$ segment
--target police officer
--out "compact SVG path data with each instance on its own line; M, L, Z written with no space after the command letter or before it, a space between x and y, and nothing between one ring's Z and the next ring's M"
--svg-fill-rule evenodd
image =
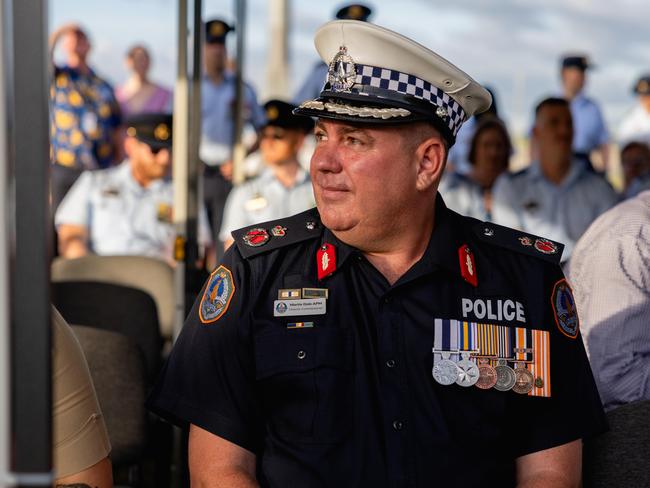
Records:
M224 219L219 238L228 248L232 243L231 232L239 228L259 222L286 217L313 207L315 203L309 174L302 168L298 160L298 155L306 135L314 126L310 118L295 115L291 112L296 106L280 100L270 100L264 106L267 122L260 132L260 150L263 161L267 166L259 176L233 189L228 198L224 212Z
M305 80L297 92L293 100L295 104L299 104L305 100L316 98L320 93L326 80L328 69L328 65L322 61L318 61L314 66L311 72ZM360 4L349 4L339 9L336 14L336 19L345 20L357 20L367 22L373 12L368 6Z
M586 82L586 72L593 66L585 55L567 55L562 58L561 67L562 94L569 102L574 125L573 148L574 153L577 157L586 161L591 165L590 156L591 152L595 150L599 151L602 162L605 168L608 162L608 141L609 137L606 125L600 109L596 102L584 94L584 89Z
M638 98L638 105L624 118L618 133L620 143L637 142L642 142L646 144L650 144L650 74L645 74L638 79L633 88L634 93Z
M227 69L227 53L225 44L228 33L235 29L221 19L213 19L205 23L204 67L205 71L201 82L202 122L202 135L199 155L204 164L203 183L203 195L211 227L216 234L221 227L224 207L227 197L232 187L232 149L234 144L236 93L236 76ZM246 83L243 90L244 102L245 122L252 125L258 131L264 122L264 113L258 103L254 90Z
M476 486L577 486L580 481L581 440L603 429L602 409L583 347L571 292L557 264L563 248L556 242L465 217L448 210L436 192L448 149L464 119L490 106L489 94L466 74L425 47L384 28L356 21L333 21L317 30L315 44L323 59L336 66L319 98L302 103L296 113L318 117L311 169L317 208L286 219L247 227L232 233L236 243L209 279L182 332L150 400L151 408L181 425L189 425L189 462L192 482L201 485L284 487L370 486L375 487Z
M571 144L573 137L572 118L568 102L560 98L549 98L540 102L535 111L535 125L533 129L533 139L538 149L538 157L528 168L513 174L503 174L496 181L493 192L493 219L496 223L520 229L526 232L539 232L566 245L562 259L563 263L570 258L574 245L593 220L618 202L616 193L602 176L591 171L586 160L572 155Z
M62 256L69 258L79 257L90 252L102 255L119 255L126 254L154 256L171 261L175 233L172 223L173 186L168 177L171 166L172 126L172 116L168 114L142 114L132 116L127 122L125 146L128 157L121 165L104 170L84 172L73 186L56 212L55 219L59 240L59 250ZM211 243L205 212L200 212L199 241L205 247Z

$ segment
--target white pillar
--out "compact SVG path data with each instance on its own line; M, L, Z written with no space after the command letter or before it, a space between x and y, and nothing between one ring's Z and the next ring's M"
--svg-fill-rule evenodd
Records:
M263 99L277 98L284 99L289 98L288 55L289 11L289 4L290 0L269 0L269 37L266 72L266 83L262 91Z

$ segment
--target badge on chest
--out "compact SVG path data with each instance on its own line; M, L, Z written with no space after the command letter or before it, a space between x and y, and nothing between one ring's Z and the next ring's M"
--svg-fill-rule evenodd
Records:
M523 305L520 302L509 299L477 299L461 298L461 304L462 314L463 318L467 319L501 321L515 321L525 323L526 321Z

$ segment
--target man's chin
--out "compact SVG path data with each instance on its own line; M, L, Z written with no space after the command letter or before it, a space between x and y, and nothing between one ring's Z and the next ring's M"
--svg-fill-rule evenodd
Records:
M321 221L325 227L334 232L344 232L352 229L355 227L356 223L353 217L343 209L334 209L329 206L319 206L318 207Z

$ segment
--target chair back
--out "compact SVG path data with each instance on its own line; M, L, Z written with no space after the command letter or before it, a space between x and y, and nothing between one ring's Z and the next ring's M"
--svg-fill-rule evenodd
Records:
M84 351L107 428L112 448L111 457L114 466L138 464L142 457L147 441L147 415L144 405L146 393L144 359L140 350L132 340L119 333L83 326L72 326L75 334Z
M52 284L52 302L69 324L79 324L120 333L132 340L140 349L145 359L146 377L150 382L155 378L161 365L162 341L160 334L155 303L149 294L141 290L108 283L66 281Z
M174 270L168 263L159 259L145 256L108 256L89 255L76 259L67 259L60 257L53 260L51 268L51 278L53 282L72 281L85 281L106 282L140 289L150 294L155 302L162 336L167 340L172 338L175 314Z

